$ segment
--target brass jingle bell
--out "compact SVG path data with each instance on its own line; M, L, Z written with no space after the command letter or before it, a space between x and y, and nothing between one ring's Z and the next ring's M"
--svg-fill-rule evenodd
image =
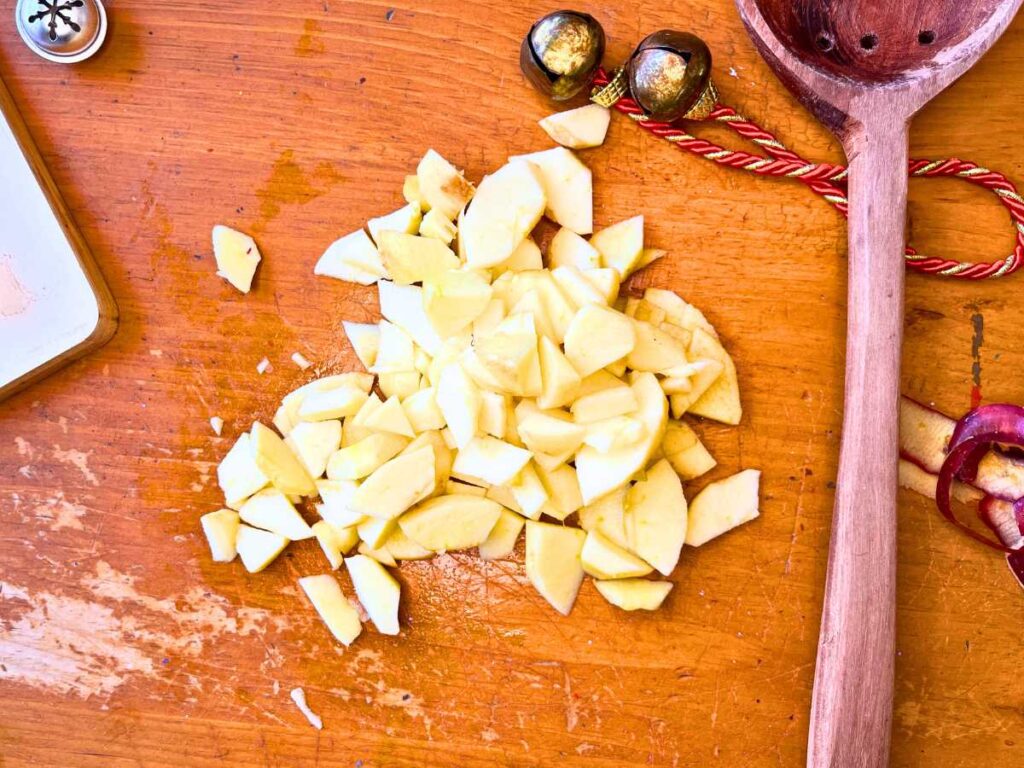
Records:
M713 110L718 94L711 80L711 53L705 42L693 34L671 30L661 30L644 38L631 56L627 66L629 85L633 98L645 111L651 119L661 122L671 122L680 118L703 119Z
M605 47L605 36L601 26L591 15L569 10L560 10L544 16L534 24L522 42L520 54L520 67L526 77L535 88L558 102L570 99L590 84L603 58Z

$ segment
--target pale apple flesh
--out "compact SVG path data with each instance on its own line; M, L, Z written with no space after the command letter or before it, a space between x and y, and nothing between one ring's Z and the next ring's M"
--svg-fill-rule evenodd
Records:
M690 506L686 542L689 546L700 546L728 531L759 516L759 490L760 472L756 470L746 470L726 479L709 484L694 498Z
M298 578L298 583L335 639L348 647L360 635L362 628L358 613L345 597L336 579L332 575L325 574Z
M201 524L211 550L212 559L216 562L230 562L235 559L237 552L236 544L240 523L239 513L231 509L222 509L217 511L205 514L201 518Z
M584 570L580 559L586 536L584 532L578 529L528 520L526 524L526 548L525 565L527 576L539 593L560 613L567 616L571 611L584 578Z
M217 274L226 280L242 293L249 293L256 268L261 260L260 251L251 236L222 225L213 227L212 236L214 254L217 267Z
M346 559L345 564L350 575L358 598L380 634L395 635L399 633L399 625L398 612L400 596L400 587L397 581L380 563L364 555L356 555Z
M595 585L599 593L611 604L623 610L629 611L642 610L652 611L658 609L674 586L671 582L655 581L640 579L625 579L610 581L596 581Z
M600 146L604 141L610 122L611 113L609 109L597 104L589 104L582 107L553 114L539 121L540 127L556 142L570 149L585 149Z
M647 287L642 297L620 295L621 282L667 253L646 243L642 215L594 230L592 174L568 148L559 147L513 159L474 187L453 165L431 149L402 187L406 205L333 243L316 262L315 273L375 288L381 315L340 324L348 342L337 356L318 349L321 366L357 357L365 371L323 376L288 391L274 413L272 429L259 422L239 437L217 468L226 507L201 517L212 558L256 572L269 566L292 540L315 538L331 571L346 565L361 604L381 633L398 634L400 587L389 569L451 551L473 550L484 560L514 559L524 528L526 577L557 612L570 612L584 577L592 577L601 596L622 610L653 610L661 605L673 584L643 577L673 572L685 543L697 547L759 514L758 473L753 469L708 485L688 503L685 485L717 466L686 413L735 425L742 416L736 367L716 331L701 311L671 291ZM330 575L303 577L299 583L339 642L351 643L360 632L359 614ZM594 105L548 118L544 128L581 146L602 140L609 112ZM241 233L222 232L218 267L241 289L248 287L258 254L237 252L249 243ZM535 226L544 215L561 226L551 240ZM304 514L315 507L321 518L310 526ZM372 314L372 298L355 297Z

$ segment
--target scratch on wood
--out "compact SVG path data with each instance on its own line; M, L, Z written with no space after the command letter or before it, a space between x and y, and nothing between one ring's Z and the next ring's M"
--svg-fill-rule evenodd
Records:
M973 328L973 333L971 349L972 361L972 376L971 407L976 408L981 404L982 396L982 369L980 352L984 341L984 318L982 312L978 311L971 315L971 321Z
M563 688L566 701L565 709L566 723L566 730L569 734L575 729L578 724L579 718L578 703L572 691L572 684L571 677L567 669L563 668L564 680Z
M58 462L75 467L80 471L86 481L93 486L99 486L99 480L91 470L88 465L88 459L93 451L85 452L74 449L63 450L60 446L55 444L53 447L53 456Z

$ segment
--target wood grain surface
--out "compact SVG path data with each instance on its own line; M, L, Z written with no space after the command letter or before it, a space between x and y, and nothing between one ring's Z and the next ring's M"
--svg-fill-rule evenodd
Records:
M297 591L295 579L323 569L315 543L298 544L262 575L211 563L196 520L219 504L214 465L254 416L268 417L281 394L312 376L288 361L299 350L326 372L356 365L338 323L377 317L372 290L312 278L311 266L330 240L399 205L401 180L430 145L477 177L513 154L549 145L535 122L551 108L526 87L516 67L519 38L547 3L254 3L111 2L111 38L96 60L64 69L33 57L9 23L0 23L0 70L122 309L120 329L110 345L0 405L0 765L123 766L696 766L796 766L803 762L838 451L842 399L846 232L842 220L800 185L747 177L680 154L615 117L606 147L584 153L595 174L598 225L643 212L650 243L671 251L648 275L705 309L737 361L746 412L741 428L696 425L720 464L709 480L752 465L765 471L761 519L683 557L666 609L644 617L619 613L586 584L571 618L561 619L529 588L519 562L485 563L463 554L403 566L402 636L388 639L369 630L352 649L339 649ZM1019 666L1024 600L1001 560L955 533L924 499L901 491L893 764L897 766L1009 766L1023 763L1024 685ZM969 406L975 368L986 401L1024 402L1024 346L1017 307L1023 277L973 284L909 275L902 391L956 414ZM609 33L609 61L620 61L645 33L667 26L694 31L710 42L722 99L765 124L805 157L841 162L839 146L774 79L751 45L730 0L585 4ZM1018 21L986 59L921 113L911 132L911 156L963 156L1023 180L1024 24ZM1002 256L1013 240L996 201L955 181L914 181L910 186L910 230L919 249L965 258ZM253 293L243 297L215 276L208 234L216 222L253 232L264 255ZM299 685L327 726L316 733L287 697ZM223 438L209 431L212 414L227 420ZM274 369L260 377L254 367L266 355ZM694 131L733 142L710 127Z

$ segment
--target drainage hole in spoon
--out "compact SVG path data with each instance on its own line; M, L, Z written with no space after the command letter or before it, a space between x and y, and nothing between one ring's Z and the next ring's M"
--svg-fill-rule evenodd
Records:
M935 42L936 36L935 32L931 30L924 30L919 33L918 39L919 44L925 46L933 44Z
M832 50L834 46L834 41L832 37L826 33L822 32L817 37L815 40L816 47L823 52L828 52Z
M863 50L868 51L872 51L877 47L879 40L877 35L873 33L869 33L862 36L860 40L860 45Z

